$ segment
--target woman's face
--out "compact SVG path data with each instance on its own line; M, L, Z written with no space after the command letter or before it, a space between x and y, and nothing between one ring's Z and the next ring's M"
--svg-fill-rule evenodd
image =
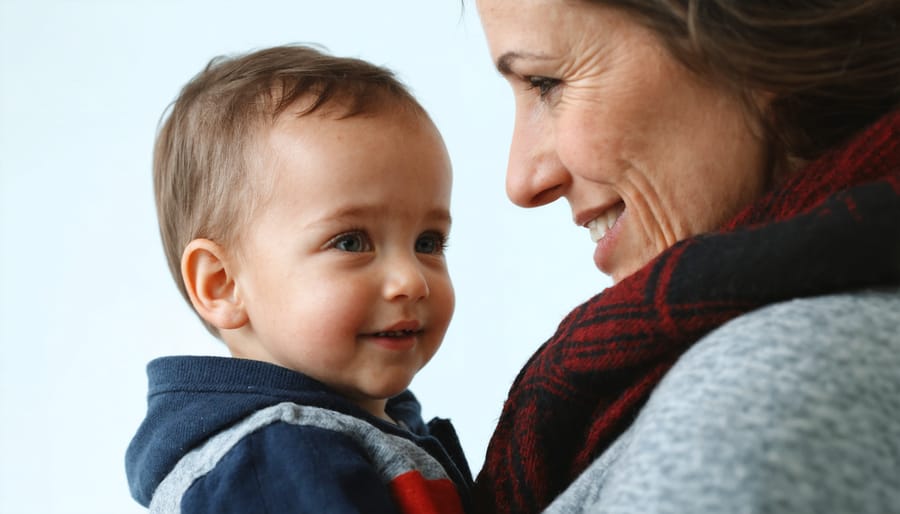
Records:
M679 240L715 229L762 194L766 183L767 147L738 97L699 79L671 57L652 32L620 10L584 1L540 0L478 0L478 8L494 63L514 89L516 115L507 173L507 193L513 202L524 207L540 206L564 197L570 204L575 224L588 228L596 245L593 258L597 267L619 282Z

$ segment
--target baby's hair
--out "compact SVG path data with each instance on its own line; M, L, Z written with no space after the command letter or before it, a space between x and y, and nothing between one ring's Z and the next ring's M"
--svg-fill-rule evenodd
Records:
M153 168L155 197L161 236L170 271L184 298L191 304L181 273L182 252L192 239L205 238L224 245L234 244L260 201L261 194L254 187L250 172L260 130L302 99L296 112L290 115L305 116L326 106L335 106L338 119L377 111L384 102L421 112L422 108L391 71L359 59L336 57L306 45L286 45L235 56L217 56L184 86L177 98L168 108L158 132L154 151ZM218 330L204 321L211 333L218 336Z

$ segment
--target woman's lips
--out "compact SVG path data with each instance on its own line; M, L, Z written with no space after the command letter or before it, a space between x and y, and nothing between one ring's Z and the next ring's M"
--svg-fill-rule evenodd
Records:
M624 202L620 202L590 221L585 225L589 230L592 241L595 243L604 238L608 231L612 229L621 215L625 208Z
M590 231L592 241L596 244L593 259L596 267L602 272L609 275L612 275L612 250L615 245L621 231L623 214L626 211L624 202L620 202L589 222L586 226Z

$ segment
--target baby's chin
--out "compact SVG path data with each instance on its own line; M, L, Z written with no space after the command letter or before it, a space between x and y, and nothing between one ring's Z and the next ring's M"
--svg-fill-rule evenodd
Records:
M403 376L401 377L395 377L389 380L380 379L376 382L359 383L353 390L337 391L357 403L374 403L386 401L402 393L409 388L412 381L412 376Z

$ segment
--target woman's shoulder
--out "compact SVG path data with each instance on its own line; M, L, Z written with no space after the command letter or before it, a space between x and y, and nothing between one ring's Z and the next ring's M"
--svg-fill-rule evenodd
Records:
M730 378L738 382L758 382L762 388L791 388L792 384L800 385L806 381L821 381L823 372L830 371L837 373L829 381L853 381L871 377L872 368L880 368L889 362L900 364L900 289L883 289L805 298L773 304L743 315L720 327L696 343L676 364L667 376L667 381L684 376L720 387ZM852 375L860 366L866 369L865 377ZM890 373L894 379L900 379L900 374ZM671 386L664 381L659 387Z
M779 416L795 418L799 410L808 415L821 410L842 416L868 408L873 416L883 413L884 400L894 399L895 408L900 409L900 316L900 289L895 288L804 298L770 305L734 319L697 342L673 367L655 391L654 397L664 396L667 403L677 396L701 401L697 407L715 409L719 401L725 411L739 407L764 419ZM652 398L647 406L657 405L661 398Z
M739 317L704 337L673 366L626 433L559 499L558 512L880 512L900 505L900 358L900 288L815 297L774 304Z
M700 430L748 430L767 440L749 438L747 450L756 452L759 444L796 443L804 452L818 437L827 447L841 438L851 439L871 431L877 440L886 433L881 429L893 431L896 464L900 466L900 362L900 289L895 288L804 298L770 305L737 318L704 337L677 362L659 385L646 406L648 414L675 412L708 420L721 419Z
M821 341L819 345L850 340L881 340L896 343L900 320L900 288L870 290L796 299L769 305L743 315L720 327L701 340L685 355L709 353L726 355L737 348L752 347L762 351L776 343L801 350L815 350L811 346L814 341Z

